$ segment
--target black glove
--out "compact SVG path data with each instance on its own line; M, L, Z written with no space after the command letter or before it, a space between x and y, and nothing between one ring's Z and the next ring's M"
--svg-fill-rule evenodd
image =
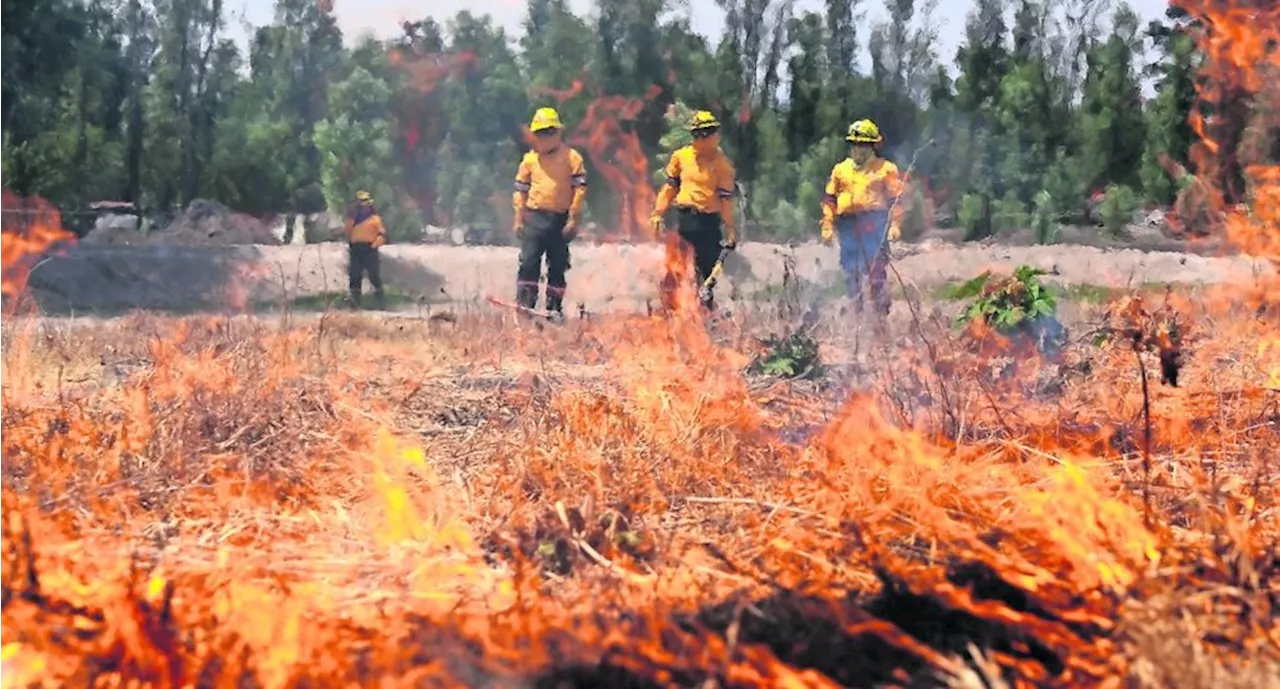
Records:
M723 239L720 243L721 248L731 251L736 250L737 244L736 240L727 239Z

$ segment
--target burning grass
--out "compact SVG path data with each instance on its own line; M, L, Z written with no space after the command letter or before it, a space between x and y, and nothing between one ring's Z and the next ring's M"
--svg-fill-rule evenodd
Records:
M999 336L957 341L945 319L918 311L842 358L832 329L815 328L825 379L789 380L745 375L763 333L747 313L717 342L696 318L612 316L561 329L499 329L491 318L413 325L342 314L301 321L151 318L58 327L30 319L4 323L3 486L4 686L653 686L1280 687L1280 557L1276 497L1280 432L1280 284L1203 289L1195 300L1171 295L1160 310L1117 305L1099 325L1122 337L1072 339L1050 360ZM1256 91L1275 22L1207 2L1194 10L1207 59L1197 93L1211 104L1225 83ZM1245 171L1258 188L1252 215L1227 214L1226 234L1239 245L1276 260L1275 168L1257 164ZM4 295L19 294L35 257L62 237L55 218L4 235ZM1215 127L1196 110L1197 168L1215 170ZM1177 386L1155 380L1174 346ZM618 146L619 130L606 127L590 148ZM621 206L645 211L643 193L631 193Z
M833 368L820 380L790 381L749 376L750 323L719 345L694 321L618 316L563 329L503 331L482 317L442 326L341 314L269 327L257 320L135 317L123 322L57 327L35 321L6 321L3 430L5 682L55 685L298 686L319 684L633 686L1071 686L1111 684L1210 686L1278 681L1280 587L1275 505L1280 395L1265 386L1276 352L1256 346L1276 329L1243 299L1226 308L1181 304L1190 322L1180 387L1149 384L1144 403L1139 358L1153 353L1076 341L1054 365L1019 355L1016 370L992 376L978 356L927 324L896 328L861 370Z

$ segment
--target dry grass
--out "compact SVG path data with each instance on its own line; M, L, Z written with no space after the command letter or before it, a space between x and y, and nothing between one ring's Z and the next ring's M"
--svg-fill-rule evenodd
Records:
M755 337L783 323L744 313L714 341L697 322L617 316L545 331L473 315L451 324L332 314L296 321L133 317L95 324L5 322L3 438L5 678L53 685L246 686L362 685L609 686L1274 686L1280 653L1276 496L1280 398L1264 386L1274 357L1258 345L1277 330L1237 295L1181 307L1193 324L1182 388L1151 385L1145 404L1137 360L1130 350L1075 342L1059 365L1010 351L1002 368L955 341L931 318L899 320L888 333L851 342L828 327L819 331L829 354L859 348L819 382L792 382L744 377Z

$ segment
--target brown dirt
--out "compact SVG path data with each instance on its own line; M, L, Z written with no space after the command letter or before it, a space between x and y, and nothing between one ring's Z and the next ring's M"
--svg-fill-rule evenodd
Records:
M250 304L277 303L302 296L343 292L346 287L346 248L339 243L298 246L79 246L49 259L31 275L30 284L43 311L105 311L135 308L181 310L240 308ZM1272 264L1242 256L1207 257L1193 254L1061 245L1048 246L952 245L932 241L894 247L894 280L921 288L968 279L985 270L1008 271L1023 263L1049 271L1054 282L1121 287L1157 283L1206 284L1248 280L1276 271ZM383 250L384 274L389 287L421 304L479 304L486 295L510 296L518 253L515 247L391 245ZM592 311L644 309L644 302L655 300L662 269L662 248L658 245L578 244L574 248L569 280L569 302ZM837 249L813 243L792 246L746 243L725 263L724 301L759 296L782 285L786 271L809 283L826 286L839 278Z

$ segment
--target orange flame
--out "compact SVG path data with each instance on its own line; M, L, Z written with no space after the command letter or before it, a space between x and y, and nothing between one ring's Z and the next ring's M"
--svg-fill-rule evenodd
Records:
M424 94L431 94L441 82L461 74L467 69L476 67L479 63L478 57L470 51L455 53L433 54L428 55L406 48L396 48L389 51L387 57L389 64L408 73L411 87Z
M1239 2L1174 0L1200 23L1193 33L1204 60L1198 71L1196 87L1200 107L1193 107L1188 120L1200 140L1192 146L1191 159L1209 189L1204 200L1215 214L1227 212L1226 204L1242 197L1232 177L1241 163L1233 146L1242 122L1228 109L1234 104L1246 102L1273 88L1280 69L1280 4ZM1259 163L1246 165L1242 172L1248 186L1254 189L1250 213L1232 212L1225 218L1227 238L1245 250L1280 261L1280 210L1276 203L1276 185L1280 178L1280 165ZM1255 122L1249 126L1264 132L1280 127L1280 110L1260 101L1254 109Z
M748 356L718 344L694 318L603 317L568 337L563 329L489 330L476 318L450 334L342 314L278 330L226 320L137 318L82 326L60 351L54 330L3 352L6 365L26 346L25 373L59 381L59 388L13 395L11 369L4 375L3 589L4 685L217 686L558 684L763 687L912 686L1122 686L1148 670L1215 672L1212 644L1268 662L1277 638L1274 468L1277 341L1273 320L1236 310L1197 330L1185 387L1148 389L1129 352L1081 347L1091 374L1061 372L1063 390L1051 400L985 384L965 351L893 341L882 359L885 394L845 392L742 375ZM62 375L118 347L140 367L121 384ZM1274 177L1254 176L1264 183L1238 233L1256 239L1275 218ZM927 413L954 415L954 430L911 418L913 401L893 397L913 385ZM1135 637L1144 632L1189 643L1151 655ZM1146 452L1129 447L1145 408L1153 434ZM672 248L669 269L687 272L686 256ZM1142 613L1170 605L1148 630ZM1126 315L1149 317L1139 302L1127 302ZM1149 477L1133 479L1146 454Z
M16 298L24 290L31 271L37 266L36 261L50 249L63 242L75 242L76 235L62 228L59 210L46 200L39 198L22 199L4 189L2 196L3 227L0 233L0 266L3 272L0 291L5 297Z
M458 77L479 65L479 58L473 52L426 54L412 47L397 47L388 52L387 59L391 67L407 73L410 88L400 95L394 108L395 116L404 145L400 152L406 168L411 172L405 181L406 193L412 197L418 208L429 218L436 214L436 191L425 181L430 178L425 174L415 174L421 167L429 165L429 159L445 135L446 121L432 104L434 92L442 83Z
M654 239L649 229L648 218L656 200L656 193L649 179L649 163L638 136L628 124L636 119L647 105L662 92L662 88L654 83L642 98L617 95L601 96L590 103L584 116L572 129L567 138L568 143L584 150L592 161L595 172L602 176L618 201L613 231L600 238L618 238L630 241L644 238ZM572 86L564 91L540 87L534 94L551 97L560 103L580 95L585 87L582 80L576 78Z

